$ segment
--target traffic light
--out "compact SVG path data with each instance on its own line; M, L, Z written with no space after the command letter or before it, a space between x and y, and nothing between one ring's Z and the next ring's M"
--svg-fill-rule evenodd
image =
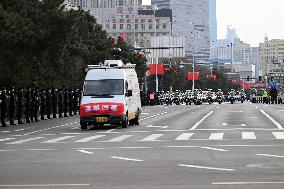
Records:
M259 81L262 81L262 76L259 76Z
M247 81L250 81L250 77L248 75L247 77Z

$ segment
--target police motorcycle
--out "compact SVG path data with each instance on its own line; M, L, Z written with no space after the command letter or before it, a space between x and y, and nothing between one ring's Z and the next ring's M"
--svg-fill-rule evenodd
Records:
M169 91L165 93L164 96L164 102L167 106L172 104L171 97L171 95Z
M232 88L229 94L229 100L231 104L234 104L235 102L235 92Z
M159 100L159 105L164 105L165 100L164 99L164 93L162 90L159 94L158 98Z
M186 105L191 105L192 101L191 96L191 92L192 91L188 90L185 92L184 101Z
M212 91L210 88L209 91L207 93L207 102L210 104L214 103L213 102L213 96Z
M221 90L222 89L218 89L217 93L216 94L217 98L216 96L216 101L220 104L222 104L223 100L223 94Z
M172 99L173 103L175 103L176 105L180 105L181 102L180 99L179 91L177 89L176 92L174 94L173 101Z
M246 99L246 95L243 89L242 89L240 93L240 100L242 104Z
M194 90L193 95L193 101L195 105L201 105L203 103L202 100L202 90L201 89L199 90Z

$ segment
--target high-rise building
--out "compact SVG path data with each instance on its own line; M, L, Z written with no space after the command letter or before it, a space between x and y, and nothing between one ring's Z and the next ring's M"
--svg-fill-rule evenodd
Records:
M229 44L230 43L234 43L235 39L238 38L236 30L236 28L232 27L234 26L228 25L227 28L227 33L226 38Z
M156 5L161 8L168 8L172 9L173 20L172 21L172 36L186 36L186 45L185 50L186 56L190 59L194 58L196 62L201 63L206 63L210 56L210 42L209 19L209 0L152 0L152 4Z
M267 82L270 83L274 82L277 83L283 87L284 87L284 39L274 39L270 40L266 37L264 43L260 43L259 46L259 55L261 68L262 72L262 77L267 78Z
M212 47L216 47L217 41L217 26L216 9L216 0L209 0L209 21L210 37L210 45L211 49Z

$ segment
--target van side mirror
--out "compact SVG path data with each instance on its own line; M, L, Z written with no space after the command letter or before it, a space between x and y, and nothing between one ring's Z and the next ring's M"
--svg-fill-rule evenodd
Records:
M127 97L131 97L133 94L132 95L132 90L128 90L126 95Z

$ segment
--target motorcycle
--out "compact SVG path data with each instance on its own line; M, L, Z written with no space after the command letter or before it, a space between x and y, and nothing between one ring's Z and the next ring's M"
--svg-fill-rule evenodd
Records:
M234 96L230 96L229 99L232 105L233 103L234 105L235 100Z
M241 98L241 102L242 104L245 100L246 99L244 95L242 95Z
M213 102L213 100L211 96L208 96L207 98L207 102L210 104L214 103Z
M222 104L223 100L221 96L217 96L217 102L220 104Z

